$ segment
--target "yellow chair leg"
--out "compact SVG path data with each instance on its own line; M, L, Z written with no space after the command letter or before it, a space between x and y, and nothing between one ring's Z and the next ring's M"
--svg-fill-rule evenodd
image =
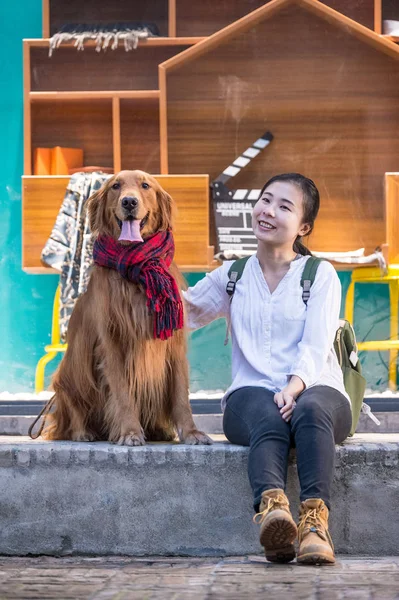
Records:
M59 321L60 299L60 286L57 286L54 299L53 307L52 320L51 343L53 345L60 344L60 326Z
M390 304L390 339L395 341L398 337L398 311L399 295L398 280L393 280L389 282ZM392 349L389 353L389 388L393 391L397 391L397 367L398 349Z
M44 390L45 368L47 364L57 356L57 352L49 352L40 359L37 364L35 375L35 393L37 394Z
M354 309L355 287L355 283L352 278L347 291L345 302L345 319L353 325L354 321Z

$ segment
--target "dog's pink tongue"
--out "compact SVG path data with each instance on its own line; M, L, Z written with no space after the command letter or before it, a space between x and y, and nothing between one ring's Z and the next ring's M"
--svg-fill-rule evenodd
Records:
M140 230L140 220L127 220L122 222L122 227L121 234L118 241L142 242L144 241L141 235Z

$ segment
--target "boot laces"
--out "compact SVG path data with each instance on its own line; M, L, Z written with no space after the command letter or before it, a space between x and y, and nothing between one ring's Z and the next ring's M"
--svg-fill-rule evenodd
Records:
M313 509L308 509L301 517L298 526L298 538L301 540L307 533L312 532L317 534L322 539L329 542L333 550L334 550L332 539L327 528L323 524L321 520L320 515L321 510L315 508Z
M277 495L276 497L269 497L267 507L262 511L253 516L253 522L258 524L262 522L268 513L276 508L280 508L280 505L286 505L287 501L285 497L281 495Z

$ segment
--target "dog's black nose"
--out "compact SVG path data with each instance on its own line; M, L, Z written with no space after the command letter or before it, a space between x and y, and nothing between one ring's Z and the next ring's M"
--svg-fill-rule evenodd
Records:
M124 197L121 202L123 208L126 209L131 210L137 206L138 204L138 199L135 197Z

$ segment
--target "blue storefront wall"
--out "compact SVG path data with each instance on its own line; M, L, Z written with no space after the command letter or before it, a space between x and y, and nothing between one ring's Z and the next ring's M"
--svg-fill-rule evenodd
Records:
M0 2L0 20L2 31L2 43L0 47L0 130L2 135L0 150L0 382L0 391L16 392L33 390L34 372L37 361L43 353L43 347L50 339L52 301L57 284L57 277L52 275L35 276L24 273L21 268L21 178L23 167L23 134L22 39L41 37L42 0L22 0L17 3ZM225 324L221 320L191 335L189 349L192 391L226 389L230 379L230 346L224 346ZM386 286L362 285L356 292L356 331L359 339L389 339L389 304ZM370 388L384 389L387 384L388 353L373 353L361 356ZM345 294L349 279L348 273L342 272L340 276ZM191 274L186 277L191 286L204 274Z

